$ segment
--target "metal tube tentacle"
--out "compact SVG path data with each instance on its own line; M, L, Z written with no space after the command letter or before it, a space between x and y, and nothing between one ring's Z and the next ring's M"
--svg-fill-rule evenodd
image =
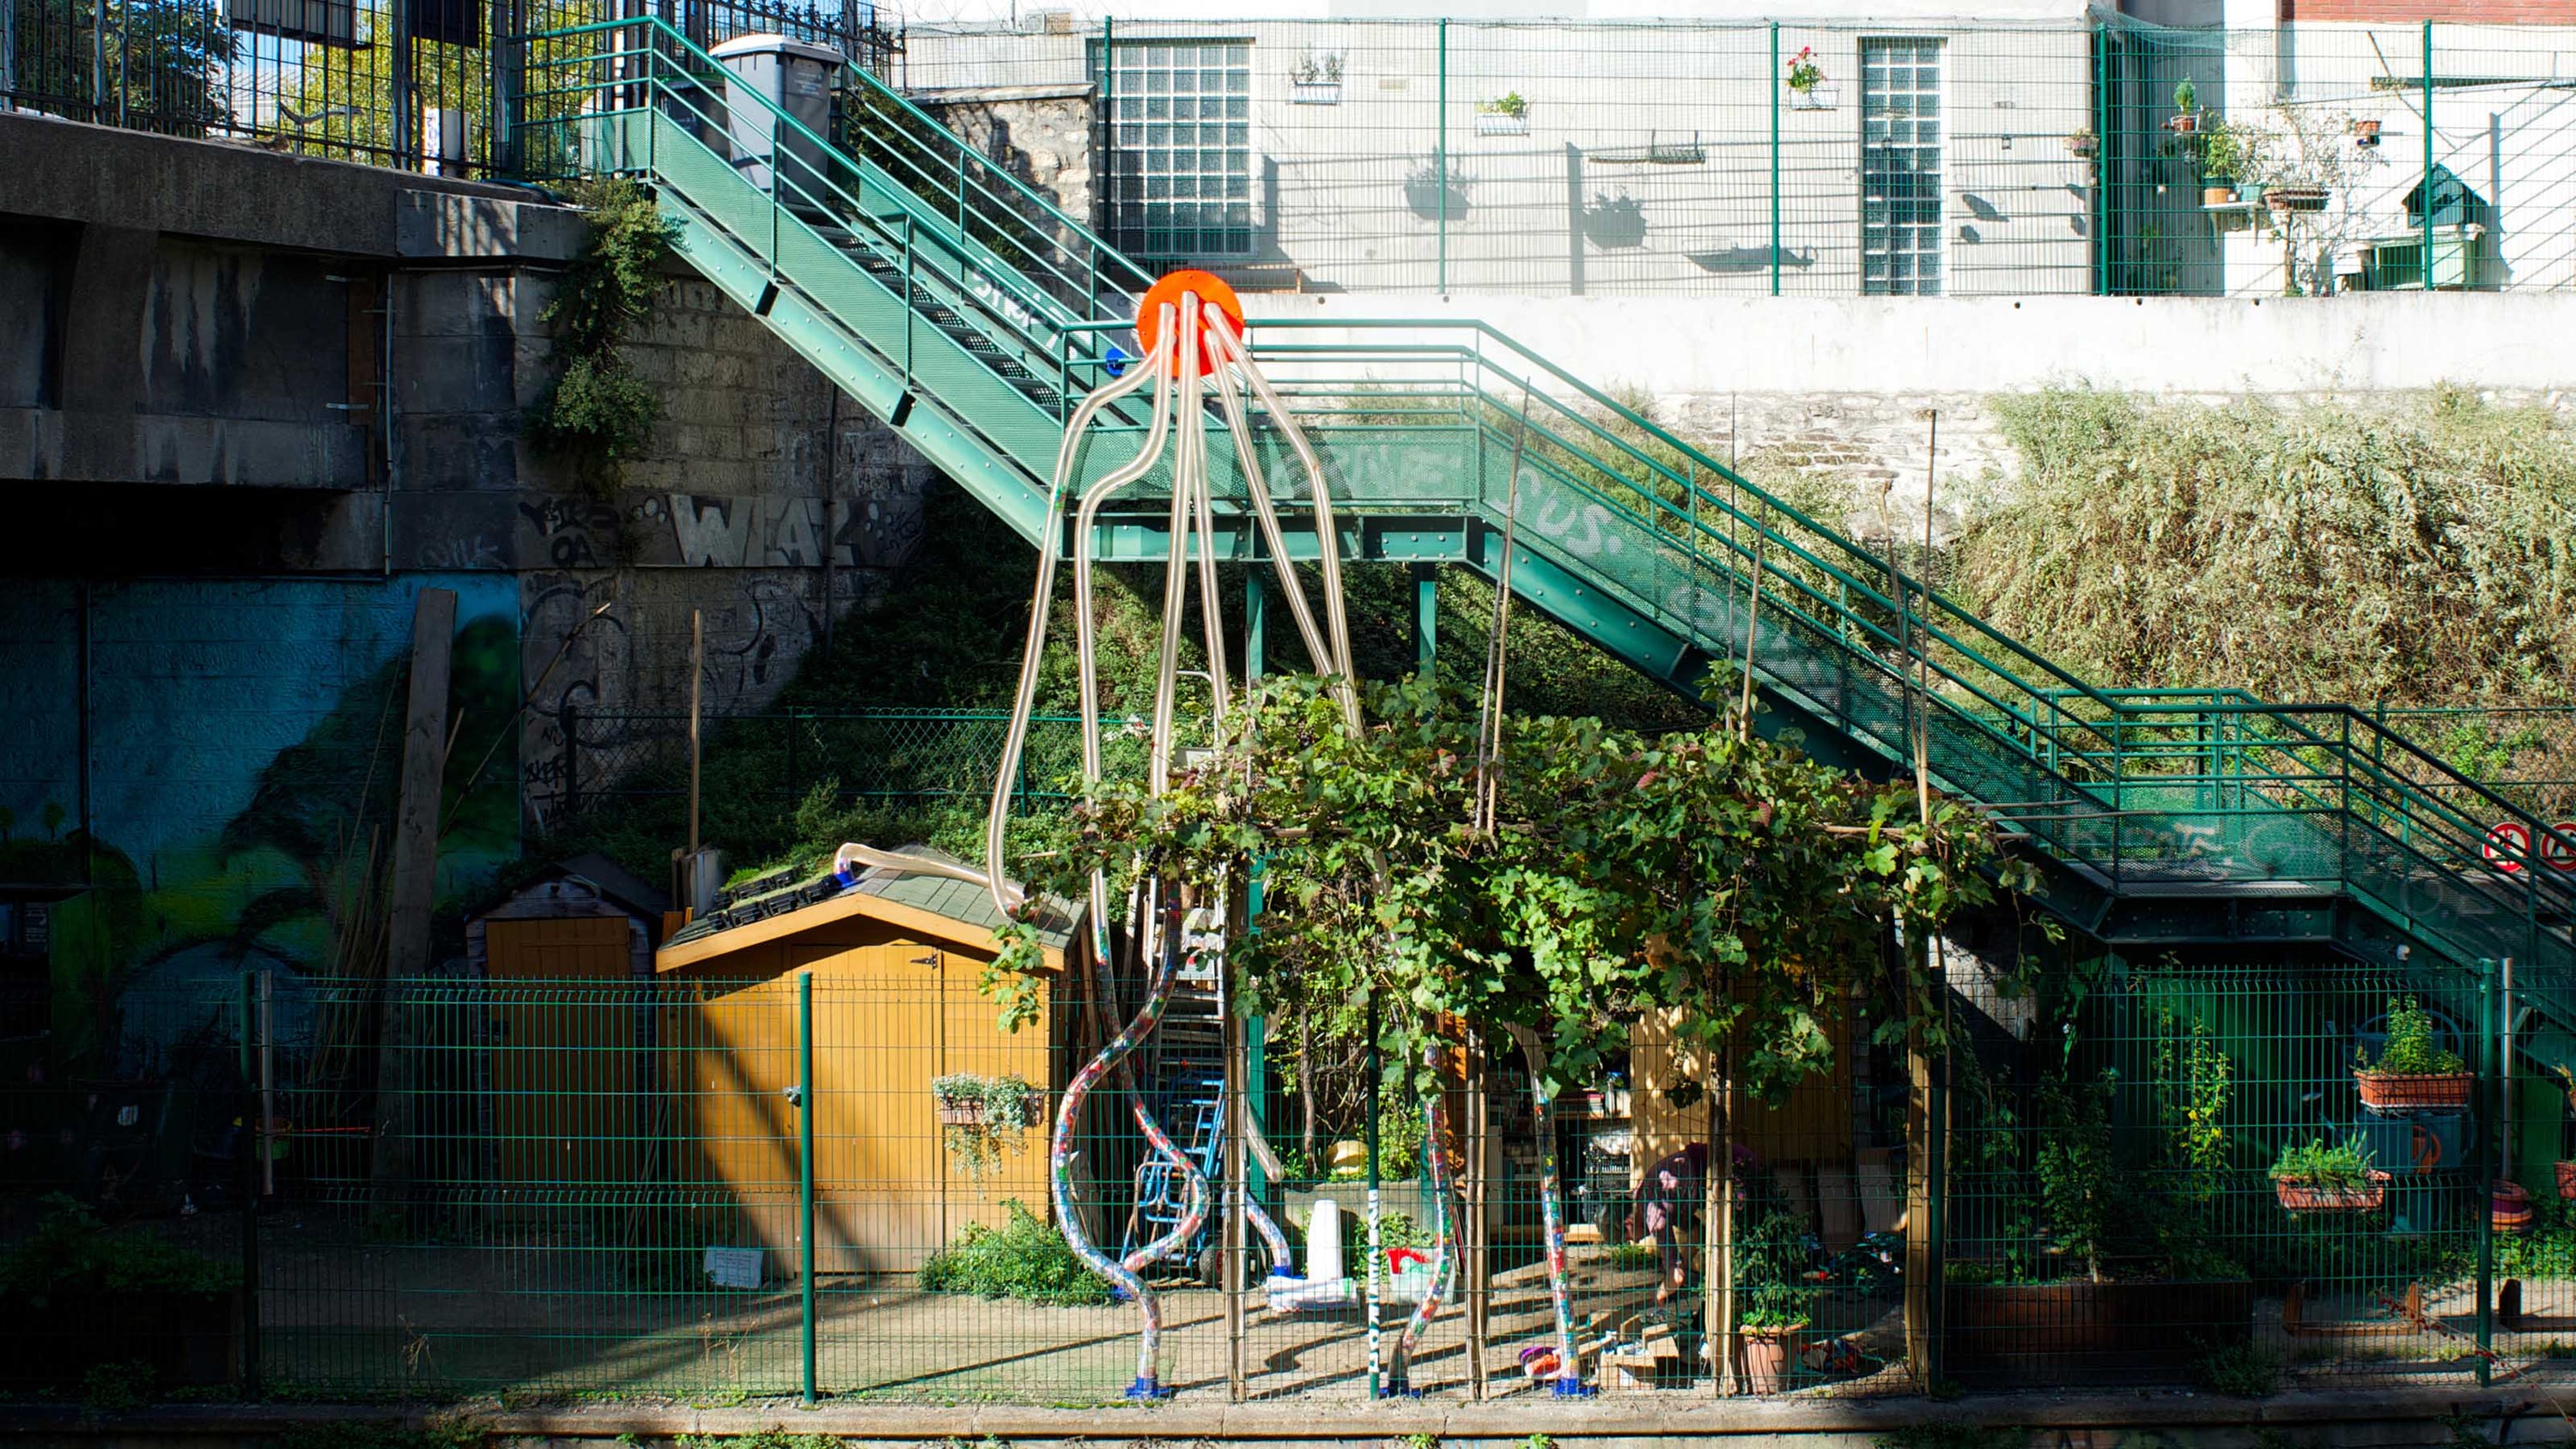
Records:
M1324 471L1308 437L1294 422L1283 398L1253 361L1241 338L1228 325L1218 324L1212 332L1226 360L1236 365L1286 437L1306 474L1314 513L1327 626L1333 658L1318 661L1319 668L1339 679L1337 691L1352 729L1358 728L1359 716L1341 569L1339 537Z
M1059 453L1044 514L1044 532L1039 541L1039 565L1021 671L996 777L998 783L988 816L986 843L986 882L996 908L1007 915L1020 903L1007 878L1004 850L1011 795L1006 783L1015 780L1034 709L1047 631L1057 557L1063 542L1057 534L1064 501L1074 474L1083 435L1102 410L1154 380L1154 369L1167 365L1168 345L1156 348L1151 359L1086 397L1070 418ZM1139 455L1148 467L1160 444L1162 409L1157 406L1157 424Z
M1409 1368L1428 1327L1443 1306L1456 1269L1453 1192L1454 1176L1448 1159L1445 1104L1441 1090L1436 1089L1422 1099L1426 1130L1425 1161L1429 1173L1434 1235L1434 1254L1429 1287L1398 1335L1387 1384L1390 1395L1407 1396L1420 1392L1409 1385Z

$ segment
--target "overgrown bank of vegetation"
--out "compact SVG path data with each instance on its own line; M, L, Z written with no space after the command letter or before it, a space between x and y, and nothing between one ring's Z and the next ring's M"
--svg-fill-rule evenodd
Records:
M2008 489L1989 479L1987 507L1972 510L1949 571L1960 602L2097 684L2236 686L2270 699L2437 704L2565 703L2576 686L2576 432L2541 408L2495 406L2450 390L2416 406L2368 411L2335 403L2288 407L2250 399L2222 407L2153 403L2119 393L2054 389L1990 404L2021 464Z

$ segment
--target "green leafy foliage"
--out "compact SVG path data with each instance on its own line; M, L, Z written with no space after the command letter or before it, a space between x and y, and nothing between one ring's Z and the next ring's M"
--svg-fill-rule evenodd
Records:
M1088 1269L1056 1230L1036 1217L1018 1198L1003 1202L1006 1220L1002 1229L971 1223L922 1267L920 1281L925 1292L965 1294L1059 1306L1087 1306L1113 1302L1112 1288Z
M2268 1398L2277 1388L2283 1362L2278 1354L2255 1343L2241 1343L2215 1348L2199 1360L2196 1366L2200 1382L2215 1393L2241 1398Z
M241 1286L238 1264L191 1252L146 1229L107 1227L79 1200L58 1193L47 1198L47 1214L33 1233L0 1259L0 1291L31 1297L119 1292L226 1293Z
M2373 1073L2402 1075L2455 1074L2466 1070L2462 1058L2439 1045L2436 1020L2412 997L2400 1001L2391 999L2387 1021L2387 1038L2375 1063L2363 1056L2364 1069Z
M1157 798L1138 783L1110 781L1064 818L1055 850L1030 860L1049 890L1078 895L1094 869L1123 881L1131 870L1211 891L1261 853L1271 915L1229 958L1245 1010L1286 1016L1317 1002L1380 1001L1388 1062L1421 1063L1449 1018L1498 1038L1533 1032L1550 1092L1597 1078L1619 1022L1647 1009L1678 1008L1690 1046L1734 1038L1746 1086L1768 1101L1831 1061L1824 1020L1856 991L1877 997L1883 1023L1934 1022L1935 978L1888 948L1891 921L1924 931L2022 879L1976 811L1942 799L1921 822L1914 791L1864 782L1727 724L1650 738L1587 719L1505 717L1492 772L1494 830L1470 828L1482 782L1474 702L1419 681L1367 690L1368 727L1351 731L1327 682L1305 676L1269 681L1246 696L1210 757Z
M121 1412L139 1408L151 1401L157 1373L149 1363L140 1361L118 1361L92 1365L84 1374L81 1386L81 1401L89 1407L110 1412Z
M942 1108L959 1108L976 1119L971 1122L942 1122L942 1142L952 1162L970 1179L980 1179L997 1166L1004 1152L1025 1150L1025 1132L1038 1125L1044 1098L1027 1080L1013 1073L994 1078L973 1073L953 1073L935 1077L930 1084L933 1095Z
M2273 1179L2338 1192L2358 1192L2368 1189L2373 1162L2355 1139L2332 1142L2319 1136L2305 1144L2286 1144L2268 1173Z
M649 190L624 177L581 182L572 193L591 223L590 233L565 273L557 293L540 318L552 327L552 356L562 370L527 420L528 435L541 449L570 459L584 485L599 492L614 484L624 463L643 447L662 409L658 394L628 371L620 347L627 329L647 316L664 285L662 270L676 239L676 224L661 214Z

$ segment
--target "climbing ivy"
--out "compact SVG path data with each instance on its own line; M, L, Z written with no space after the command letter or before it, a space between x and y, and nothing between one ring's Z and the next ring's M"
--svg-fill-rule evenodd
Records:
M543 451L569 459L582 486L598 494L615 486L624 465L642 448L661 413L660 396L630 370L620 347L627 330L648 314L663 285L662 269L676 238L675 224L661 214L650 191L623 177L582 183L572 195L591 221L590 236L568 267L556 296L540 316L552 329L551 357L560 370L526 421L528 434Z
M1890 1037L1935 1018L1936 977L1890 944L1892 924L1920 938L1956 913L2027 881L2027 868L2007 860L1982 815L1936 796L1926 823L1912 788L1871 784L1719 720L1707 727L1651 737L1569 717L1504 720L1492 831L1471 829L1479 777L1475 702L1414 680L1367 691L1367 727L1354 733L1321 680L1300 676L1266 682L1231 716L1214 752L1157 797L1135 782L1104 783L1064 817L1053 849L1025 861L1044 888L1079 898L1091 871L1143 872L1205 891L1241 881L1252 858L1263 860L1265 915L1228 953L1244 1010L1279 1015L1327 1002L1378 1001L1390 1060L1411 1063L1460 1022L1494 1039L1535 1032L1545 1075L1557 1089L1594 1079L1623 1019L1676 1007L1687 1044L1705 1048L1732 1036L1742 1084L1769 1100L1831 1061L1827 1022L1855 990L1875 998Z

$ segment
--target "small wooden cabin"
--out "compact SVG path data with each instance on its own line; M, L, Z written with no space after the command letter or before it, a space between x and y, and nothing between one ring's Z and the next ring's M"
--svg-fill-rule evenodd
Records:
M1775 1107L1744 1099L1736 1112L1735 1141L1749 1152L1784 1200L1808 1215L1830 1249L1848 1248L1864 1233L1894 1230L1902 1220L1905 1184L1892 1146L1871 1144L1867 1040L1844 1011L1824 1022L1833 1053L1833 1067L1815 1079L1798 1085ZM1710 1142L1710 1106L1704 1099L1686 1108L1673 1106L1660 1087L1701 1073L1689 1050L1677 1047L1676 1017L1663 1012L1640 1019L1631 1029L1632 1128L1631 1182L1639 1185L1656 1162L1694 1142Z
M679 931L656 955L662 1006L662 1085L675 1115L676 1179L710 1199L741 1207L741 1227L723 1233L733 1245L768 1249L771 1275L792 1271L799 1186L799 977L810 978L818 1270L832 1275L909 1272L971 1221L999 1226L1009 1198L1047 1216L1047 1133L1043 1125L1018 1135L981 1179L968 1176L945 1148L930 1084L943 1074L1017 1075L1044 1092L1050 1112L1068 1073L1066 994L1059 988L1070 914L1052 909L1039 923L1044 962L1037 1023L1009 1035L998 1029L999 1006L978 989L1003 922L983 888L954 879L873 868L853 888L767 914L734 909ZM953 865L954 859L916 845L902 853Z

